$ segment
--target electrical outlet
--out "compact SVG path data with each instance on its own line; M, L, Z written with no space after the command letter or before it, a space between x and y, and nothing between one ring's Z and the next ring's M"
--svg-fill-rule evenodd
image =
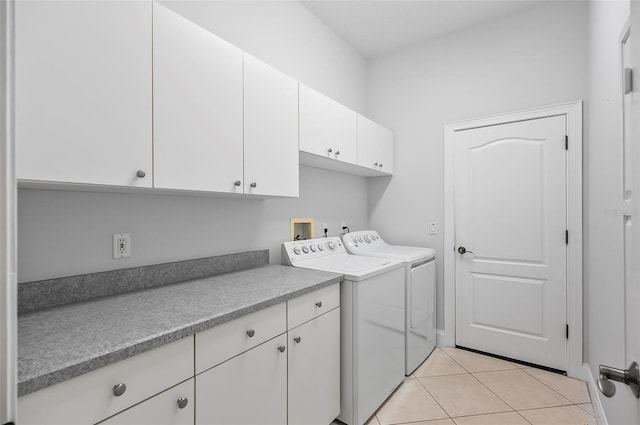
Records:
M131 256L131 242L129 233L122 234L113 234L113 259L127 258Z
M429 233L430 235L434 235L438 234L438 226L436 222L431 222L430 225L429 229L430 229Z
M341 221L341 233L344 234L348 233L348 227L345 221Z

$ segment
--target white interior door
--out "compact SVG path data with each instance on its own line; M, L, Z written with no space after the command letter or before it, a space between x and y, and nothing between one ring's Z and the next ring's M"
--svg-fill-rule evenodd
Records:
M640 362L640 285L640 227L637 223L639 217L635 200L636 196L640 191L640 89L640 67L633 65L634 79L633 90L623 95L623 120L624 124L623 153L623 193L624 249L626 308L625 338L626 342L626 361L624 365L614 365L612 366L627 368L633 361ZM623 397L625 405L629 406L629 423L640 423L640 401L626 388L618 384L618 397ZM631 46L632 40L630 31L622 41L622 61L623 69L632 68L632 64L640 64L640 52L633 52ZM640 5L634 4L631 8L632 14L631 29L640 27Z
M566 116L551 117L485 127L456 132L454 142L454 167L455 237L457 250L466 249L466 254L456 253L456 344L462 346L563 370L567 370L566 307L566 231L567 227L566 188Z

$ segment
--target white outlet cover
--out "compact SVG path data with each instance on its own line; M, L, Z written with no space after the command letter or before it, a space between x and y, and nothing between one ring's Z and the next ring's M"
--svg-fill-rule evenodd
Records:
M131 255L131 239L129 233L125 233L121 234L113 234L113 259L129 258Z
M432 235L434 235L438 234L438 227L436 222L431 222L430 225L430 232L428 232Z

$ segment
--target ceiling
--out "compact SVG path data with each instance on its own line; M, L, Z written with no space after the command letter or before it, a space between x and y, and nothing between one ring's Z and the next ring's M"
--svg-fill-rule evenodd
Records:
M366 58L372 58L446 34L461 30L468 27L519 11L540 3L545 0L301 0L304 6Z

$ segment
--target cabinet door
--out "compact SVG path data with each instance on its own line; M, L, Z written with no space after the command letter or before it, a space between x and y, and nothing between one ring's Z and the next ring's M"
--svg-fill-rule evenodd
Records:
M152 40L151 1L120 2L108 1L16 1L15 6L15 106L17 173L18 179L107 185L152 187L151 44ZM138 169L147 175L143 178L137 177Z
M151 398L120 413L101 423L107 425L186 425L194 423L194 379L192 378Z
M380 150L380 170L384 173L393 174L394 170L394 140L392 132L384 128L380 131L382 132L380 143L381 143Z
M154 137L154 187L175 189L242 193L243 160L242 51L163 6L154 3L153 51Z
M294 329L289 332L289 351L288 358L289 366L288 409L290 425L305 424L329 424L340 414L340 308L337 308Z
M219 424L224 425L247 424L281 425L287 423L287 371L286 334L283 334L219 365L201 374L196 376L196 391L197 397L196 424ZM285 351L281 352L278 347L285 347Z
M358 135L357 139L358 143L358 165L380 171L382 173L393 174L393 133L389 130L362 115L358 115L357 123Z
M357 164L356 145L356 112L305 86L300 83L300 150L317 155L327 157L354 164Z
M299 189L298 112L298 82L245 53L244 62L244 191L248 194L286 196L298 197Z

